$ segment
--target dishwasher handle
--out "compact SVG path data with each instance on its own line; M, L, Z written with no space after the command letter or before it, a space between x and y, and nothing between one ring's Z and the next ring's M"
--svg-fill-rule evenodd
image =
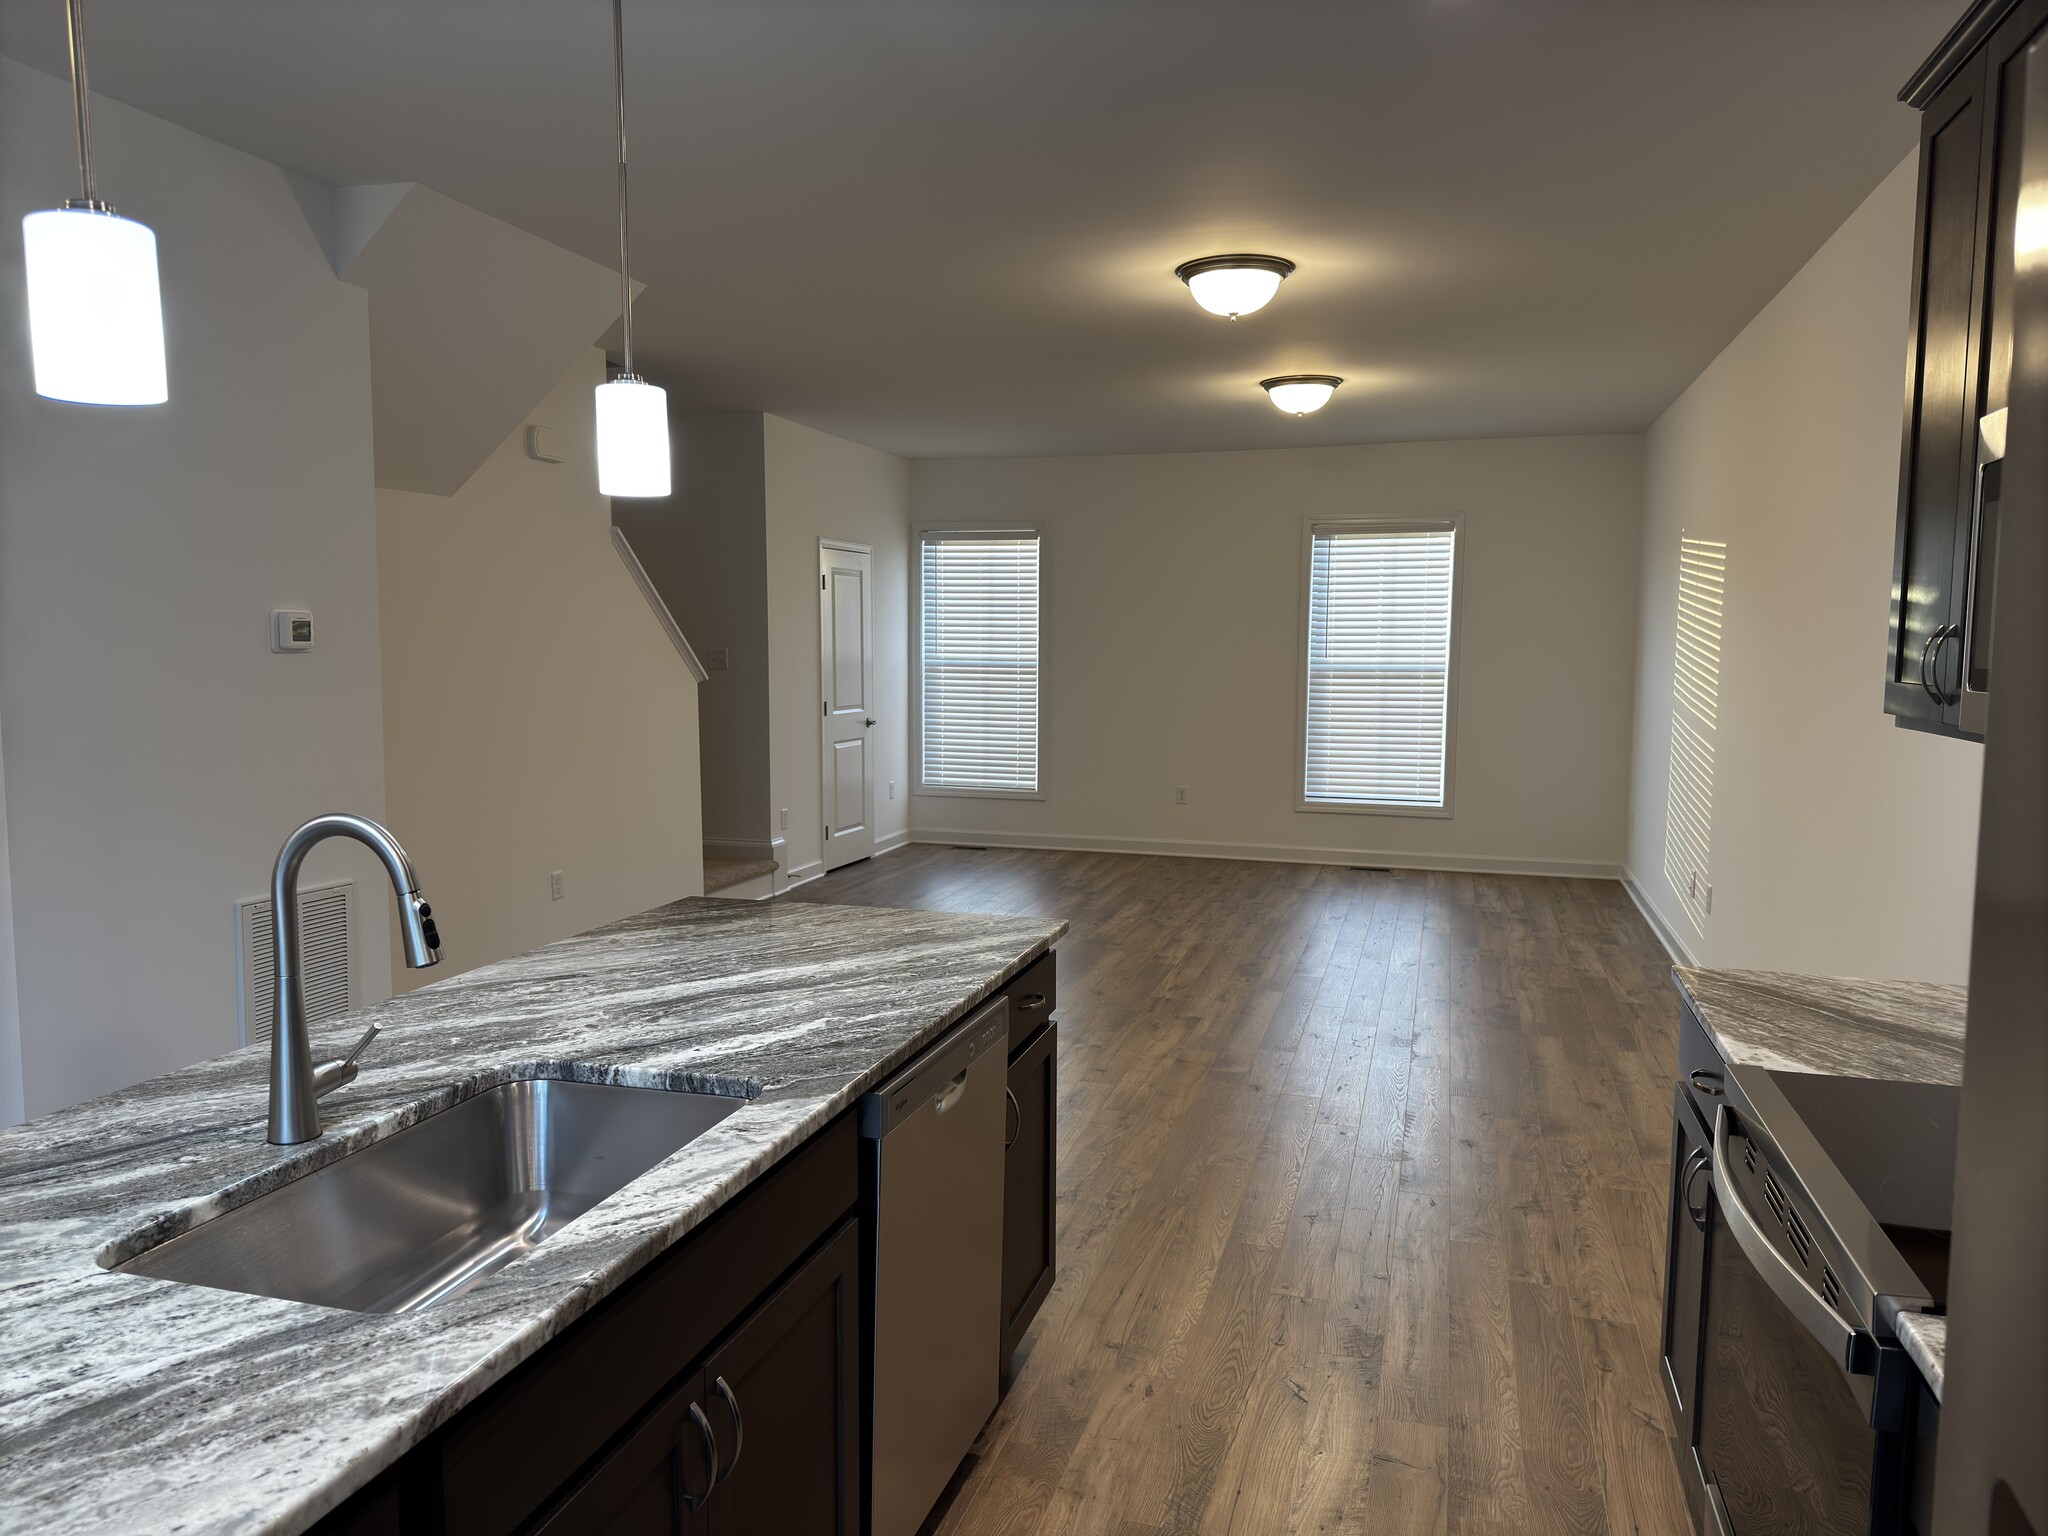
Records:
M969 1068L992 1054L1000 1055L1006 1048L1009 1030L1008 998L997 997L945 1034L859 1102L858 1131L865 1140L881 1139L931 1104L941 1115L957 1103L965 1091Z

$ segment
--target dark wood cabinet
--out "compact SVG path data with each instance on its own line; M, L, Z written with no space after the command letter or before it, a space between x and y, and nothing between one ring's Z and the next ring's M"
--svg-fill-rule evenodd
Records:
M1711 1134L1700 1118L1686 1083L1676 1086L1670 1175L1664 1309L1660 1350L1665 1390L1681 1452L1688 1453L1693 1445L1708 1258L1707 1243L1712 1224L1713 1183Z
M859 1232L849 1220L826 1246L707 1361L703 1369L704 1403L721 1450L720 1473L708 1506L716 1536L742 1536L754 1532L813 1532L855 1536L859 1528Z
M658 1399L635 1429L552 1506L534 1529L545 1536L579 1536L602 1532L628 1536L744 1536L752 1531L854 1536L858 1528L858 1230L849 1220L819 1252L767 1299L727 1342Z
M1009 1124L1006 1132L1002 1283L1002 1318L1001 1358L1005 1371L1053 1284L1056 1270L1057 1100L1057 1024L1047 1021L1013 1053L1008 1066Z
M2025 49L2048 25L2048 0L1979 0L1901 94L1922 112L1911 317L1884 708L1905 726L1979 740L1984 730L1990 689L1990 611L1995 592L1999 467L2011 356L2013 241L2019 182L2019 72Z

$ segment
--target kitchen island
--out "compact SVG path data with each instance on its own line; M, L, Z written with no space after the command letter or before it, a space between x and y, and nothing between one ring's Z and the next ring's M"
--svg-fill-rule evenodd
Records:
M324 1101L325 1135L299 1148L265 1144L268 1047L251 1047L0 1133L0 1531L293 1532L313 1526L834 1123L858 1096L1030 964L1066 930L1059 921L689 899L393 999L323 1030L317 1047L343 1045L372 1020L386 1027L356 1082ZM744 1095L747 1102L683 1149L474 1289L430 1310L388 1316L350 1312L122 1274L106 1267L497 1084L529 1077Z

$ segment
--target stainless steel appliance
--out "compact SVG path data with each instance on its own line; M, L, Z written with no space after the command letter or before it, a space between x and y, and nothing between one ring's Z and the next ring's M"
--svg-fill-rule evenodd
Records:
M1008 998L1000 998L949 1033L860 1103L871 1249L868 1293L871 1299L870 1536L912 1536L937 1501L999 1399Z
M1896 1341L1893 1322L1899 1311L1937 1310L1945 1297L1958 1089L1935 1085L1836 1078L1737 1066L1709 1113L1711 1198L1696 1202L1710 1220L1695 1436L1704 1529L1711 1536L1891 1536L1904 1527L1919 1374Z
M2039 41L2025 52L2020 190L2016 220L2012 374L1996 573L1997 700L1986 725L1956 1210L1953 1280L1936 1496L1936 1536L2027 1536L2048 1531L2048 1160L2048 816L2048 41Z

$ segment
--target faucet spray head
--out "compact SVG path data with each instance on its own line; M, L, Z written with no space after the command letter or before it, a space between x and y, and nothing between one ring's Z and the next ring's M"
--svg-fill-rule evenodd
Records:
M431 906L417 890L408 892L400 907L401 924L407 966L416 970L439 964L440 937L433 919Z

